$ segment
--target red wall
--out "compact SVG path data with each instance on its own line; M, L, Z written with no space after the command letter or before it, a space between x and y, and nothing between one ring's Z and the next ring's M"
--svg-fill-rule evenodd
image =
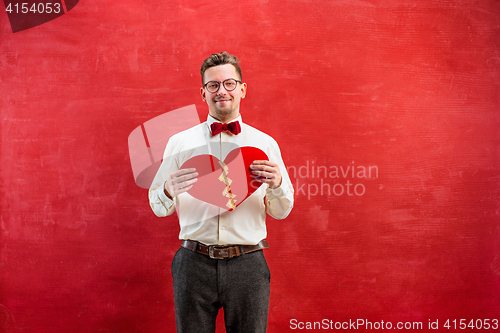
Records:
M296 204L290 216L281 222L268 218L270 249L265 251L272 274L269 332L292 332L290 320L343 322L360 319L377 322L434 322L438 319L441 332L446 319L500 319L500 113L500 4L497 0L273 1L189 1L87 0L53 21L13 34L7 15L0 5L0 157L1 207L0 224L0 331L29 333L108 332L175 332L170 264L179 245L177 217L156 218L148 206L147 191L135 185L126 139L137 126L165 112L195 104L202 122L208 112L199 95L201 61L210 54L225 50L240 57L248 93L241 110L245 121L277 139L296 188ZM362 169L371 167L371 178L359 178ZM317 176L317 166L325 166L330 174Z

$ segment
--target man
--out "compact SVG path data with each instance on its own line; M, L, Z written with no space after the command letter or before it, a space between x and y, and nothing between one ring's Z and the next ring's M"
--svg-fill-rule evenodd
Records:
M262 333L266 331L269 302L270 273L262 249L267 248L265 219L266 213L277 219L286 219L293 206L293 188L281 157L278 145L271 137L242 122L240 103L246 94L247 84L243 83L238 58L225 52L212 55L204 61L201 67L202 84L201 93L202 100L207 103L209 111L207 121L171 137L165 150L163 161L149 191L150 205L157 216L168 216L176 210L179 217L181 246L172 260L172 271L177 332L190 333L214 333L217 311L222 307L224 312L226 331L230 333ZM227 193L228 209L215 206L191 196L188 191L195 186L199 176L196 168L180 168L186 161L202 152L216 157L220 161L224 161L229 152L236 148L249 146L259 148L268 156L269 160L254 160L250 167L254 180L259 186L257 190L237 205L231 195ZM228 170L227 176L235 174L234 170Z

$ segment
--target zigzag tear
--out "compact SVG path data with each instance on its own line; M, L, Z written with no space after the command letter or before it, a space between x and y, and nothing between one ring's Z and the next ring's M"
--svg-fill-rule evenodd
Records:
M221 166L223 170L222 174L220 175L218 179L223 182L226 186L223 192L222 193L223 195L229 198L229 200L226 206L231 209L235 209L236 207L236 200L234 199L236 195L232 194L231 191L230 185L233 181L227 177L228 172L228 168L226 164L220 160L218 161Z

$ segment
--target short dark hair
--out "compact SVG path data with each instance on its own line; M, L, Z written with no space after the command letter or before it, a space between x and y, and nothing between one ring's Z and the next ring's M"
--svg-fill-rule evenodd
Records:
M239 59L235 56L230 54L225 51L221 51L223 52L213 54L204 61L200 69L201 76L202 80L202 84L204 84L204 73L208 68L217 66L221 65L230 64L234 66L239 76L239 79L242 80L241 69L239 65Z

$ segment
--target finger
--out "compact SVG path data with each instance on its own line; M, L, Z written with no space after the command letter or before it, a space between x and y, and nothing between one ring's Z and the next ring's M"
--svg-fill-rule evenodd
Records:
M273 162L266 160L256 160L252 162L251 166L254 165L254 166L258 165L273 166L271 167L277 166L277 164Z
M270 186L269 187L273 189L276 188L281 185L281 177L278 177L266 178L256 176L258 177L253 179L260 183L266 184Z
M197 171L192 173L189 173L181 176L173 177L172 178L172 183L173 185L178 184L183 182L188 181L197 177L198 175Z
M172 178L181 176L187 174L195 172L197 170L194 168L189 168L187 169L182 169L175 172L171 174L171 176Z
M264 167L266 168L252 169L252 174L261 175L266 175L266 177L273 177L279 175L280 175L279 169L275 168L268 167Z
M249 168L253 171L259 171L274 172L272 171L276 169L270 166L260 165L254 165Z
M183 182L179 184L181 188L184 188L189 187L193 185L197 182L197 178L193 178L195 179L192 179L188 181Z
M182 182L190 180L195 178L199 175L198 174L197 172L192 172L194 173L189 173L179 177L177 177L178 182Z
M195 185L190 185L190 186L183 188L181 193L183 193L188 191Z
M176 196L182 193L189 191L194 185L197 181L197 178L196 178L189 181L180 183L174 186L173 188Z
M267 178L272 178L274 177L274 173L265 171L252 171L253 176L255 176Z
M268 184L269 180L267 178L263 177L253 176L254 179L253 180L258 182L260 183L264 183Z
M264 183L270 185L274 185L275 183L275 177L273 176L268 177L260 176L253 176L253 179L257 181L257 182Z
M181 182L176 184L174 187L178 190L185 188L196 183L197 179L198 178L195 178L190 180Z

